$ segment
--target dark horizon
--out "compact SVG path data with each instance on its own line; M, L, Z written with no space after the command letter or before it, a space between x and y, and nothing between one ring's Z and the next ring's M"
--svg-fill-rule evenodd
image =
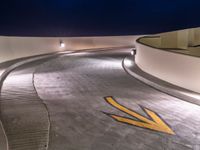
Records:
M181 29L196 27L200 27L199 12L200 1L193 0L189 1L179 0L150 0L152 1L144 0L96 0L75 0L71 1L59 0L33 0L27 1L23 0L19 1L13 0L15 1L9 1L1 2L0 9L0 16L1 20L0 27L0 35L11 36L109 36L151 34Z

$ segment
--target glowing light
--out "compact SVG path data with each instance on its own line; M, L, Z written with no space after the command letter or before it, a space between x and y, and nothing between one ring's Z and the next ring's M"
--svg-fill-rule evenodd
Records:
M133 66L133 64L132 60L128 59L125 59L124 61L124 65L129 67L132 66Z
M134 47L131 52L131 55L136 55L136 49Z
M64 48L65 47L65 43L62 41L60 41L60 48Z
M131 55L134 55L134 53L135 52L131 51Z

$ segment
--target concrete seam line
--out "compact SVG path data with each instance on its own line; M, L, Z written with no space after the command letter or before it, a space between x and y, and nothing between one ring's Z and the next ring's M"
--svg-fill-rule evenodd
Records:
M48 118L48 130L47 128L48 132L47 139L47 143L46 150L48 150L49 144L50 130L51 127L50 116L47 106L44 102L40 97L35 86L34 80L35 76L35 70L32 75L32 84L34 89L36 93L36 94L41 101L45 108Z
M54 54L49 54L41 56L37 56L33 58L27 58L27 59L16 63L10 66L6 69L5 70L0 77L0 98L1 96L1 92L3 84L3 83L9 74L14 70L19 67L28 63L29 63L43 59L49 58L53 57L52 58L57 56L60 54L58 53L52 53ZM6 141L7 149L9 150L8 139L8 138L5 131L4 126L0 118L0 124L3 131L4 135L6 139ZM47 113L49 117L48 110L47 112ZM33 83L33 86L35 89L34 85ZM72 53L74 52L69 52ZM43 101L42 102L44 105ZM37 91L36 92L37 94ZM49 133L48 134L49 136Z
M35 58L29 58L26 60L21 61L8 67L2 74L0 77L0 97L1 95L1 91L3 84L3 83L9 74L15 69L25 64L36 61L42 59L47 58L49 58L55 55L46 55L44 56L39 56ZM7 150L9 149L8 140L8 138L5 131L4 126L1 120L0 121L0 125L3 131L4 135L6 139Z
M3 73L1 74L0 79L0 95L1 97L1 92L3 84L3 83L9 74L14 70L19 67L28 63L29 63L39 60L47 58L55 57L59 55L66 54L78 53L83 52L91 52L102 51L106 51L106 48L101 48L103 49L83 50L75 51L71 51L68 53L63 53L63 50L60 54L59 52L57 53L46 54L41 56L40 55L38 56L34 56L36 57L32 56L35 58L30 57L26 59L18 62L9 66L9 67L5 69ZM34 85L34 80L33 82L33 86L38 96L41 100L45 107L48 115L49 128L48 131L50 131L50 118L46 104L45 104L39 96L36 89ZM0 125L2 128L4 135L6 139L7 150L8 148L9 150L8 139L8 138L5 131L2 121L0 119ZM114 48L110 48L107 50L112 50L117 48L115 47ZM131 48L129 47L118 47L121 48ZM34 75L33 73L33 78L31 79L34 79ZM48 137L48 141L49 143L49 139ZM49 132L48 135L49 137ZM48 149L48 146L47 147Z
M2 129L6 142L6 149L8 150L9 147L8 142L8 137L7 136L3 125L1 119L0 120L0 128Z
M176 87L174 85L170 84L172 87L172 88L164 86L166 85L160 84L159 84L150 80L146 78L140 74L136 73L133 71L129 69L128 68L125 64L126 63L124 63L127 58L128 57L125 57L122 62L122 66L124 69L126 73L135 78L139 81L151 87L152 88L153 88L164 93L177 98L183 101L185 101L196 105L200 105L200 101L199 100L188 95L185 95L181 93L177 92ZM139 67L137 68L141 70L139 71L142 71ZM160 80L159 78L158 80Z
M49 144L49 143L50 139L49 141L50 133L51 125L50 116L47 105L46 104L43 100L39 95L35 85L35 81L34 78L35 80L35 75L37 68L36 68L32 74L32 84L35 91L38 97L41 101L45 108L48 118L48 126L49 124L48 129L48 134L47 145L46 150L48 150ZM49 60L46 61L38 65L41 65L49 61ZM69 52L71 53L67 53L66 56L68 54L75 53L73 52Z
M49 125L48 132L49 130L48 134L50 135L51 126L51 122L50 118L51 118L49 113L47 105L39 95L37 89L35 85L35 79L34 81L35 77L35 76L37 69L37 67L33 73L33 79L32 80L34 89L35 89L37 95L40 99L45 107L48 115ZM74 55L74 53L89 52L103 51L107 51L104 49L89 50L87 49L88 50L83 50L71 52L72 53L62 54L62 53L59 55L65 55L66 56L73 53ZM44 61L46 62L39 64L41 65L46 63L52 60L47 60L49 61ZM49 146L49 142L50 142L48 138L47 148L47 150ZM113 50L113 48L112 48L108 50ZM127 48L126 46L125 48Z
M24 64L34 61L38 60L43 58L44 56L41 58L42 57L37 58L39 57L34 58L30 58L27 60L21 61L8 67L2 74L0 77L0 98L1 96L1 90L3 83L6 78L10 73L11 72L16 68ZM4 126L1 120L0 121L0 125L4 134L4 138L5 136L7 150L9 149L8 140L8 138L5 131ZM47 57L46 55L45 57Z

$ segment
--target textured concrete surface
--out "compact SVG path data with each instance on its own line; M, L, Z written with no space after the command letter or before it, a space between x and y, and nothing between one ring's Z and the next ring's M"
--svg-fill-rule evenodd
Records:
M125 49L114 50L99 52L85 52L70 54L64 54L54 59L50 59L42 64L40 62L28 64L17 69L5 80L2 93L4 99L1 103L1 116L8 137L9 143L18 150L33 149L44 149L47 138L46 130L48 127L46 113L47 109L50 121L50 126L48 150L145 150L200 150L200 107L173 97L158 91L146 85L129 75L123 70L122 63L123 58L130 54L130 50ZM148 108L156 112L172 129L177 135L171 135L117 122L105 114L104 112L110 113L122 116L131 117L126 114L110 106L104 99L105 96L112 96L121 104L141 114L147 118L149 118L140 107L141 106ZM30 140L30 134L26 134L28 138L20 138L26 133L35 133ZM26 148L27 145L34 146Z
M49 137L49 130L50 124L47 110L45 106L39 98L33 85L33 73L34 68L32 64L30 65L24 65L23 68L19 68L15 70L8 76L3 84L1 91L1 99L0 103L1 113L1 119L7 137L8 143L8 150L33 150L37 149L39 150L43 150L47 149Z
M126 50L117 51L90 53L75 54L55 59L48 62L37 68L34 81L37 90L40 96L45 102L49 111L51 124L49 149L53 150L57 149L61 150L70 149L92 149L111 150L122 149L127 150L131 149L144 150L180 150L199 149L199 135L200 133L199 128L200 117L197 116L200 112L200 107L180 100L160 92L138 81L127 74L122 67L122 59L128 54ZM139 105L146 107L158 113L172 128L177 133L173 136L136 127L117 122L113 120L101 112L106 112L125 115L112 107L106 103L103 97L108 95L113 96L122 104L142 114L144 114Z
M0 90L3 83L3 80L6 78L5 73L6 71L7 73L8 68L14 65L19 62L24 60L26 58L21 58L23 59L18 59L10 61L3 63L0 64ZM5 133L5 131L3 127L2 122L0 122L0 149L2 150L6 150L8 147L8 142L7 137Z

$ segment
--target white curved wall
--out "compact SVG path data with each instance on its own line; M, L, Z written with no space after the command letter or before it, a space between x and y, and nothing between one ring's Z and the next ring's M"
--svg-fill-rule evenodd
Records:
M14 59L23 57L36 55L67 50L75 50L88 49L101 48L114 47L133 46L136 38L138 37L136 36L122 36L92 37L67 37L63 38L51 37L46 38L40 37L10 37L0 36L0 63L3 62ZM66 43L66 47L62 49L59 46L59 41L61 40Z
M145 72L146 72L156 77L173 84L193 91L200 93L200 58L187 55L177 54L179 53L174 53L154 48L144 45L140 43L136 42L136 50L137 48L136 61L137 65Z

